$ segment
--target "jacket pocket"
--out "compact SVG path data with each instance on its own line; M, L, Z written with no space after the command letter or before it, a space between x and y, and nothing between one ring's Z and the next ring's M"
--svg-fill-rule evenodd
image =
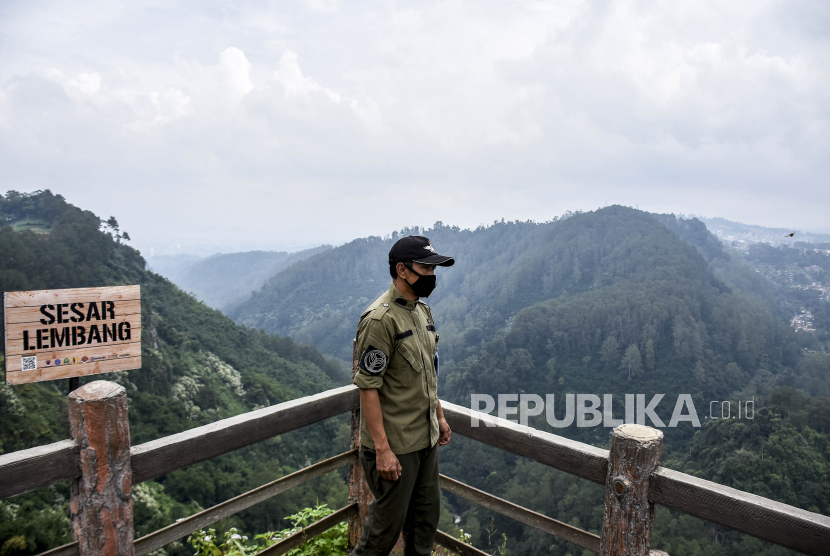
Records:
M423 369L423 363L420 354L411 347L408 342L401 342L398 348L398 353L407 361L409 368L399 369L403 372L398 373L398 378L403 386L408 386L412 379L420 373Z

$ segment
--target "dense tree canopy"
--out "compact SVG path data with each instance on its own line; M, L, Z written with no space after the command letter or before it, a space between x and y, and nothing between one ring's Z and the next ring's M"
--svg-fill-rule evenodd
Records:
M502 222L468 231L438 223L430 230L406 229L385 238L364 238L301 260L281 271L231 314L238 322L265 330L244 329L147 270L123 231L47 192L27 196L10 191L0 202L0 287L11 290L141 283L144 369L106 376L127 387L134 444L262 406L332 387L343 381L342 368L317 350L348 362L358 316L389 284L386 254L399 235L429 235L438 251L458 258L455 267L439 270L438 289L429 300L440 333L441 397L467 406L471 393L554 393L557 405L567 393L613 394L615 416L623 415L623 393L691 394L704 425L699 430L686 423L667 432L663 465L817 512L830 513L830 400L830 362L820 334L795 334L789 324L794 305L807 299L818 321L830 312L810 291L792 287L793 266L809 280L828 267L821 251L806 255L763 246L742 255L725 249L699 221L617 207L570 215L546 223ZM346 447L346 421L334 420L138 485L133 494L140 535ZM457 436L441 455L442 472L529 508L597 533L602 519L602 487ZM18 387L0 387L0 450L7 452L67 437L63 384L45 383ZM61 485L0 503L0 550L9 555L33 553L68 540L67 487ZM653 546L676 556L779 555L789 551L659 508ZM491 551L506 538L508 554L580 554L573 546L450 496L451 506L475 544ZM346 496L343 477L334 473L228 521L256 533L281 527L280 519L319 498L337 508ZM748 401L755 400L754 418L710 420L703 414L711 400ZM608 428L557 429L556 433L598 445L608 445ZM529 424L551 430L542 415ZM656 411L667 422L673 403ZM183 553L184 547L172 545L168 553Z
M343 380L340 367L323 357L315 348L239 326L220 313L195 300L164 279L144 269L144 261L138 252L123 243L127 238L112 218L108 223L65 202L62 198L47 191L29 195L12 192L0 197L0 289L4 291L140 284L142 292L142 370L86 378L112 380L126 386L129 398L131 441L137 444L257 408L331 388ZM137 486L134 494L137 533L146 534L200 508L211 506L347 447L346 421L339 419L280 437ZM65 380L19 386L0 386L0 454L68 438ZM0 550L5 555L36 553L69 540L68 485L62 484L0 503ZM279 528L281 519L318 499L339 503L345 502L345 483L340 475L332 474L314 484L292 491L292 496L273 499L232 519L237 525L262 531ZM190 553L179 543L167 548L172 553Z

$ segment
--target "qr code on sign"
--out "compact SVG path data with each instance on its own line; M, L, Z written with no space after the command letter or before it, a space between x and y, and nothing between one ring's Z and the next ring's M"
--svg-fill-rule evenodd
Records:
M22 365L22 371L31 371L37 369L37 360L36 356L25 356L21 357Z

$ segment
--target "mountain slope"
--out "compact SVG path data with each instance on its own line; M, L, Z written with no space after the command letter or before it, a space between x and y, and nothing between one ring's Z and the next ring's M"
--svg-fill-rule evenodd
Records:
M400 233L428 234L438 252L456 256L455 266L438 270L438 289L429 299L440 335L442 397L467 405L471 393L535 392L615 394L615 405L621 405L625 392L664 393L669 400L657 411L670 414L677 394L690 394L698 404L728 396L766 394L776 385L793 383L802 357L786 312L763 277L729 252L700 222L615 206L546 223L501 223L471 231L439 225L429 230L406 230ZM317 255L284 270L231 314L238 322L289 336L344 359L350 358L355 324L362 310L389 285L386 255L397 234L389 238L364 238ZM596 441L602 430L571 431L586 441ZM669 436L685 443L694 431L688 430Z
M773 386L806 377L822 381L830 368L830 357L814 353L802 363L785 316L763 278L725 250L698 221L611 207L542 224L501 222L473 231L438 225L430 230L403 230L428 235L439 251L459 258L455 267L439 270L439 288L430 299L441 335L441 397L467 405L470 393L613 393L618 404L622 392L693 393L696 401L771 392L772 408L758 398L759 420L711 422L692 440L690 426L667 431L664 465L827 513L830 503L827 487L829 407L823 398L804 399ZM337 371L314 348L239 327L145 268L138 254L99 230L100 221L47 192L34 196L8 195L0 201L0 215L8 225L0 229L0 285L7 289L142 283L145 369L101 377L125 384L129 394L134 444L252 408L330 387ZM301 338L347 360L358 315L389 283L385 257L393 238L367 238L315 255L280 272L243 307L241 321ZM333 420L135 487L134 504L140 535L345 447L346 422ZM443 473L555 518L598 532L602 511L602 488L543 466L456 436L440 457ZM9 451L66 437L64 384L52 383L0 388L0 447ZM65 542L68 529L65 484L0 504L0 546L23 534L29 554ZM678 556L738 554L771 556L790 553L658 508L654 547ZM574 554L574 547L460 500L452 502L477 547L488 547L488 526L506 534L510 554ZM345 496L343 479L333 474L242 514L235 523L255 532L277 529L280 517L317 497L340 506ZM608 428L558 429L554 432L607 446ZM168 554L191 553L174 545ZM615 403L614 416L624 413Z
M10 192L0 200L0 287L3 291L138 284L142 287L142 370L87 377L82 382L99 379L115 381L125 386L129 397L131 441L137 444L254 409L335 387L339 371L313 348L240 327L225 316L194 299L163 278L144 269L144 261L135 250L115 240L115 230L101 231L101 221L93 214L68 204L60 197L47 191L29 195ZM137 534L144 534L201 508L216 504L348 446L345 421L336 419L223 456L136 487L134 500ZM0 454L68 438L65 380L17 386L0 386ZM22 532L27 548L19 553L35 553L68 540L67 484L57 486L0 503L0 546ZM333 473L314 485L307 485L287 498L276 498L232 519L250 532L274 529L282 517L317 499L344 502L345 485L341 477ZM14 224L23 220L40 223L38 232ZM179 543L167 548L169 554L190 553Z
M726 297L746 297L753 311L777 311L773 298L760 277L730 257L699 221L682 221L670 215L654 215L622 207L611 207L591 213L580 214L542 224L502 222L472 231L439 225L429 230L404 230L400 234L423 233L428 235L439 252L455 256L457 262L451 269L438 269L438 288L428 301L438 321L443 361L460 361L476 352L482 342L490 339L521 310L547 300L598 291L618 283L638 287L642 280L682 278L699 289L714 289ZM388 286L387 254L398 233L389 238L363 238L310 258L274 276L259 292L229 313L237 322L295 338L343 359L351 358L350 343L359 313ZM750 317L747 322L774 319L769 315ZM726 282L734 283L737 291L732 292ZM753 336L748 328L743 335Z
M440 253L456 256L456 265L438 270L438 288L427 302L443 316L442 347L446 347L463 328L473 329L473 334L492 332L505 325L508 318L520 308L556 295L570 286L575 289L590 287L590 282L570 285L568 276L560 275L559 260L570 261L571 255L567 237L553 246L550 241L561 231L569 235L561 220L543 224L524 222L496 222L490 227L472 231L437 224L431 230L406 229L387 238L371 237L356 240L296 264L275 276L246 302L229 313L237 322L290 336L299 341L313 344L326 353L348 360L351 356L350 343L359 315L365 307L387 288L390 281L387 262L389 248L399 236L414 234L427 234Z

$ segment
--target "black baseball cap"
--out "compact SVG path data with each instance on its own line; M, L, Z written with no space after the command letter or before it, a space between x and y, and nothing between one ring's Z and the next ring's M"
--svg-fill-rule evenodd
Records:
M423 264L435 265L448 267L453 265L455 261L452 257L445 256L437 254L430 242L428 238L420 236L408 236L400 239L393 245L389 253L389 258L390 262L415 262Z

